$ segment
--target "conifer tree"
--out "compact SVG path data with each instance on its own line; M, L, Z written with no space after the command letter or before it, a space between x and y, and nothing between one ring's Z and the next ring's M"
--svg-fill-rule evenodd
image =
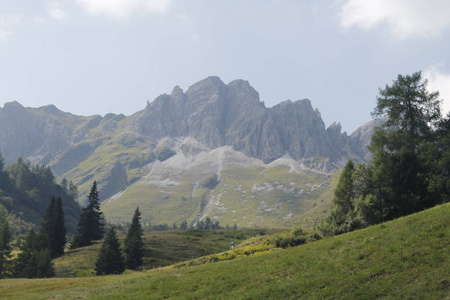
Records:
M142 227L140 223L141 214L138 207L137 207L134 214L131 225L128 230L127 236L125 240L125 247L124 247L126 267L130 269L135 269L142 265L143 253L143 248L144 244L142 238L143 232Z
M75 200L77 200L78 196L78 189L76 185L74 185L72 181L69 181L68 190L68 195L74 199Z
M16 260L16 264L14 270L15 277L36 278L53 277L54 275L53 265L51 259L50 243L47 235L42 226L37 235L32 228L30 231L21 247L21 252Z
M100 210L100 206L99 201L96 181L93 182L90 193L88 197L88 203L86 207L82 211L79 221L77 233L75 234L74 239L72 243L72 248L76 248L85 246L93 244L93 241L99 240L103 237L104 233L104 229L103 214Z
M64 213L62 207L62 200L60 196L56 200L53 196L52 198L42 222L42 226L46 232L48 237L50 241L50 246L51 254L52 258L58 257L64 253L64 249L66 242L66 229L64 223Z
M6 219L0 229L0 278L3 278L5 264L6 260L10 257L11 249L10 243L11 241L11 233L9 227L8 221Z
M340 176L339 181L336 187L334 194L333 204L338 207L342 214L344 215L348 213L353 210L353 203L352 203L354 191L353 180L354 164L352 160L349 160L345 166Z
M4 163L4 161L1 151L0 152L0 172L3 171Z
M123 258L119 242L113 227L107 233L100 250L95 266L96 275L120 274L124 272L125 268L124 258Z

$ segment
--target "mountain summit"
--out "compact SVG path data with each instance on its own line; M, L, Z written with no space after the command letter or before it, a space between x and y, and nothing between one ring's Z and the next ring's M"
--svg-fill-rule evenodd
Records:
M260 100L258 92L245 80L236 80L226 84L217 77L209 77L189 87L185 92L177 85L170 94L162 94L142 110L130 116L110 114L84 117L62 112L52 105L36 108L25 108L17 102L7 103L0 111L0 147L6 162L13 162L19 155L36 163L48 164L57 175L71 180L80 187L81 203L93 180L97 180L101 199L109 199L103 208L119 221L124 220L118 211L137 203L144 214L158 207L160 214L150 213L149 219L169 222L187 220L194 221L210 215L222 221L239 223L239 218L233 217L249 201L259 193L271 194L273 201L268 199L257 207L249 207L253 212L241 216L247 225L262 221L262 215L278 211L275 224L283 225L282 220L290 219L298 209L298 199L322 187L325 193L330 171L344 164L350 157L355 161L365 161L367 157L367 145L373 126L367 125L350 136L341 132L341 126L335 123L326 128L318 110L313 108L310 100L285 101L268 109ZM223 207L224 193L231 193L226 180L236 180L235 171L249 173L247 179L251 179L246 190L236 196L240 203L228 202L229 210ZM277 177L288 171L291 182L284 182L279 178L272 180L266 176L278 168L284 169ZM291 174L309 174L315 178L306 187ZM176 207L179 211L169 214L164 210ZM281 197L292 204L282 205Z

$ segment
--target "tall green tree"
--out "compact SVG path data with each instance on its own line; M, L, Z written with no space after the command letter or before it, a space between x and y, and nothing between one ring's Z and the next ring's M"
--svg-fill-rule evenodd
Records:
M33 229L31 229L25 240L22 244L20 249L22 252L20 253L15 261L14 276L22 278L40 278L53 277L54 275L53 265L51 259L50 243L47 235L42 226L37 235Z
M85 246L93 244L94 240L99 240L103 237L104 233L104 219L103 214L100 209L99 199L98 194L96 181L94 181L89 194L88 198L88 202L87 206L83 209L79 220L78 229L76 233L72 242L72 248L76 248Z
M134 214L131 225L128 229L128 232L125 241L124 251L125 255L125 263L127 268L131 269L135 269L142 265L143 261L143 249L144 243L142 239L143 231L142 227L140 222L141 214L138 207L137 207Z
M450 201L450 130L449 117L441 119L439 92L427 92L427 81L422 79L421 72L405 76L399 75L392 85L381 89L373 115L385 120L384 124L376 129L371 138L369 149L373 155L371 164L367 166L360 164L352 171L346 166L342 174L335 192L333 207L326 219L319 227L325 235L333 235L349 231L361 227L378 223L409 214L432 206L438 203Z
M95 266L96 275L120 274L124 272L125 268L124 258L123 257L118 239L115 232L114 228L111 228L107 233L105 238L100 249L98 257Z
M333 206L328 215L319 227L319 230L326 236L330 236L344 233L361 227L360 220L358 220L355 208L355 196L356 192L355 179L355 167L353 161L349 160L345 166L340 176L338 183L334 192Z
M74 185L72 181L69 181L68 191L68 195L74 199L75 200L77 200L78 196L78 189L76 185Z
M354 173L355 169L353 161L349 160L345 166L340 176L339 181L337 185L334 193L333 204L338 207L341 211L343 215L347 214L353 210L353 203L352 201L354 197Z
M62 201L61 197L56 198L52 196L49 206L48 206L41 225L46 232L49 238L51 254L52 258L55 258L64 254L64 250L66 242L66 234L67 232L64 223L64 214L62 206Z
M422 80L421 71L407 76L399 75L396 81L390 86L386 85L385 89L380 89L380 95L377 99L377 105L373 113L375 117L385 118L386 120L382 127L377 129L372 138L370 148L373 154L372 166L374 177L374 181L377 187L372 199L378 202L377 206L382 208L381 214L384 220L388 220L414 212L432 205L432 203L428 203L427 190L427 174L429 170L423 157L427 155L424 150L432 140L435 126L441 121L439 92L427 92L427 80Z
M5 263L10 256L11 252L11 248L10 244L11 240L11 234L8 222L9 221L5 220L2 225L0 229L0 278L4 278L3 277L5 270Z

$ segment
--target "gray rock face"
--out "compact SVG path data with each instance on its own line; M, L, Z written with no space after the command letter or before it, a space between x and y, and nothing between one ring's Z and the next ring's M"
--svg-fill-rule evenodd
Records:
M104 117L99 116L81 117L60 111L53 105L37 108L25 108L16 102L7 103L0 111L0 148L6 161L11 162L20 156L39 162L46 163L61 153L86 140L106 136L115 136L125 133L141 138L157 141L165 137L191 137L211 149L223 146L232 146L234 150L242 152L248 156L270 162L286 154L297 160L317 158L322 158L335 162L346 157L361 160L367 159L367 143L371 133L370 124L348 137L346 133L341 133L341 126L335 123L326 129L318 110L314 110L309 99L294 101L287 100L269 109L260 100L257 92L245 80L236 80L225 85L218 77L209 77L191 86L185 93L177 85L169 95L165 94L158 97L143 110L129 116L109 114ZM78 164L85 156L80 146L76 146L66 157L75 156ZM64 171L73 166L75 161L61 167ZM95 149L89 147L87 155Z
M47 163L59 153L86 139L110 133L115 131L117 127L117 123L125 117L121 115L108 114L103 118L100 116L82 117L63 112L57 109L54 105L50 105L38 108L26 108L15 101L4 104L6 105L0 110L0 149L5 160L8 163L14 162L18 156L26 158L34 162Z
M168 136L174 137L189 136L194 138L212 149L222 146L230 145L236 150L268 162L272 161L288 153L294 159L299 159L315 157L340 158L346 154L344 149L348 142L347 134L342 134L340 125L333 124L330 128L326 129L318 111L313 109L311 103L308 99L296 101L285 101L271 108L267 108L260 102L258 93L251 87L247 81L236 80L226 85L218 77L209 77L191 86L185 93L177 86L170 95L161 95L153 102L148 104L144 110L130 117L128 124L128 130L156 140Z

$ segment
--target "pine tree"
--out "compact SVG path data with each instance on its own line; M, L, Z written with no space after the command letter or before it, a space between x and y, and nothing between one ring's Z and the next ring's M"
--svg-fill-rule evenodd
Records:
M140 223L141 214L138 207L137 207L134 214L131 225L128 230L127 236L125 240L125 247L124 247L126 267L130 269L135 269L143 264L143 260L142 262L143 256L143 248L144 244L142 238L143 232L142 227Z
M53 196L47 209L42 222L42 226L46 232L48 237L49 237L51 254L52 258L55 258L64 254L64 249L66 242L66 229L64 223L64 213L62 207L62 200L60 196L56 200Z
M188 225L187 227L187 222L185 219L182 223L181 221L180 228L180 230L187 230Z
M342 213L344 215L348 214L349 212L353 210L353 203L352 203L354 191L353 182L354 164L352 160L349 160L345 166L340 176L339 181L335 189L333 203Z
M75 200L77 200L78 196L78 189L76 185L74 185L72 181L69 182L68 191L68 195L71 197Z
M66 194L69 194L68 183L67 179L65 178L64 177L61 181L60 185L64 190Z
M373 194L374 205L380 207L383 220L388 220L411 213L432 205L432 203L427 203L428 198L427 177L428 172L424 157L424 150L430 142L435 126L441 121L439 92L428 93L427 88L427 80L422 80L421 71L407 76L399 75L396 81L390 86L386 85L385 89L380 89L380 95L377 99L377 105L373 113L374 116L387 118L382 127L377 129L371 140L370 150L373 154L372 166L374 177L374 181L379 188Z
M0 172L2 172L4 167L4 161L1 151L0 152Z
M54 275L53 265L51 259L50 241L49 240L46 231L41 227L37 235L32 228L30 231L21 247L21 252L16 260L16 264L13 272L15 277L36 278L53 277Z
M55 254L58 256L64 254L64 249L67 241L66 238L67 231L65 225L64 213L62 205L62 198L58 197L56 200L55 207L54 211L55 211L53 237L52 250L52 255Z
M103 237L104 233L104 229L103 214L100 210L100 206L99 201L96 181L93 182L90 193L88 197L88 203L86 207L82 211L79 221L77 233L75 234L74 239L72 243L72 248L76 248L85 246L93 244L93 241L99 240Z
M123 258L118 239L115 232L114 228L111 228L106 235L100 250L95 266L96 275L120 274L124 272L125 268L124 258Z
M11 241L11 233L9 227L8 221L6 219L0 229L0 278L3 278L5 262L10 257L11 249L10 243Z

